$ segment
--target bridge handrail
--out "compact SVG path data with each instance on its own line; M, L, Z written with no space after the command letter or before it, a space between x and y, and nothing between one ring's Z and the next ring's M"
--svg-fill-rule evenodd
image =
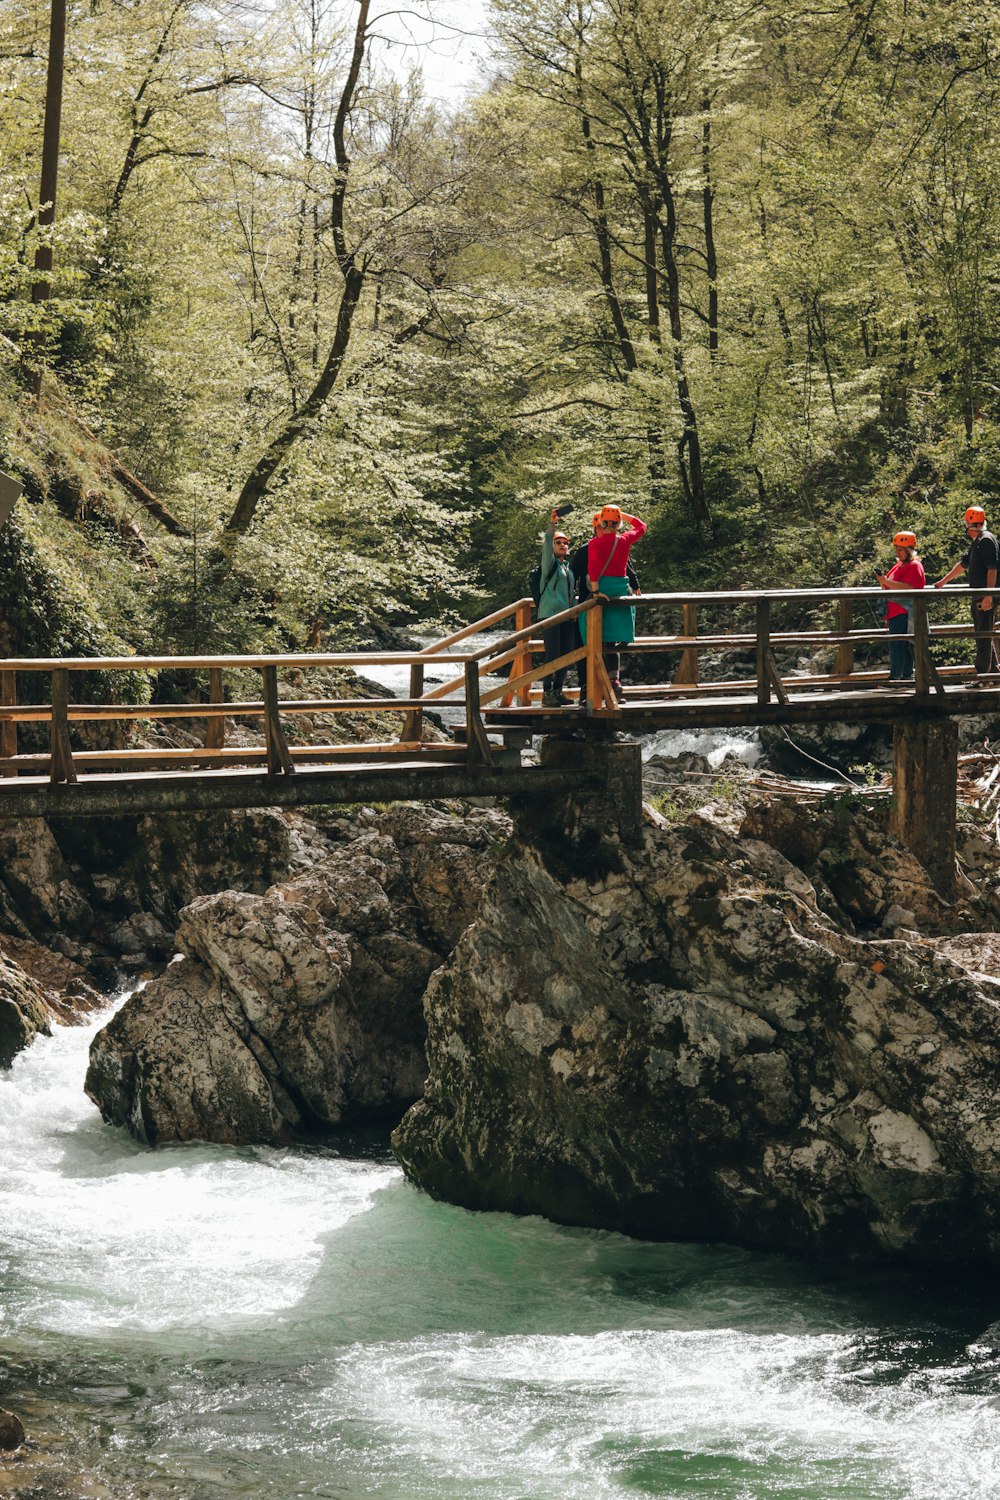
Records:
M994 588L951 585L939 589L931 585L922 589L884 589L879 586L757 590L753 589L642 593L627 596L628 606L654 604L678 606L685 604L783 602L797 601L878 600L887 594L920 597L926 600L933 598L979 597L1000 592L999 582Z
M543 620L531 621L531 601L523 597L417 650L0 659L0 777L36 767L39 755L17 755L17 724L49 722L51 779L55 782L75 780L74 752L88 765L147 766L158 759L231 766L266 759L269 775L291 774L296 767L281 724L284 716L359 713L406 715L398 740L361 747L298 745L303 760L368 751L372 756L432 749L423 736L423 715L441 700L466 711L466 756L470 765L489 765L493 753L480 710L500 698L529 707L540 678L586 660L588 712L616 716L621 707L603 663L601 622L604 605L680 607L684 610L682 633L638 636L633 644L638 651L680 652L683 659L672 684L661 685L664 693L731 690L744 682L698 684L698 662L701 652L755 650L757 702L765 706L775 693L784 705L804 674L781 675L773 651L792 646L837 647L836 666L819 681L835 686L882 675L854 671L854 645L886 640L884 628L853 629L854 605L887 598L881 586L640 593L615 602L593 596ZM70 701L72 673L165 670L208 672L208 703L87 705ZM175 719L205 721L204 747L73 752L67 730L71 723ZM940 589L890 591L895 601L912 603L908 635L915 645L917 697L944 692L943 678L972 668L936 668L928 650L932 640L985 634L969 624L929 623L931 601L978 598L995 590L959 585ZM411 689L407 697L279 697L277 671L409 665ZM772 629L772 607L788 604L839 604L838 624L828 631L811 624L797 629ZM551 661L535 661L541 650L538 634L594 612L586 643ZM698 632L698 608L703 605L754 606L753 629ZM264 690L262 699L225 702L223 672L260 671ZM263 719L264 748L225 746L225 721L240 718ZM52 703L16 703L17 673L50 674ZM461 673L424 691L426 670L449 665ZM481 678L509 666L508 684L481 692ZM474 638L513 618L516 629L480 645Z

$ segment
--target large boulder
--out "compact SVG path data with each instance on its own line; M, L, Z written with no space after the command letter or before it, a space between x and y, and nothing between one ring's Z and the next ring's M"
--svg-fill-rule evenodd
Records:
M427 988L429 1085L392 1137L397 1154L411 1180L438 1197L474 1208L528 1213L658 1239L711 1238L798 1251L934 1263L1000 1263L1000 984L983 973L996 959L974 940L920 940L860 939L830 901L825 912L805 871L761 838L739 841L702 821L666 830L647 830L641 849L619 849L616 868L606 860L600 878L545 866L541 852L513 848L503 857L475 922Z
M194 900L181 914L176 941L184 957L130 1000L93 1042L86 1086L107 1120L126 1126L148 1143L193 1139L243 1143L287 1141L312 1130L389 1114L396 1116L421 1092L426 1071L422 996L428 980L475 912L498 842L510 832L505 819L482 810L465 817L398 807L379 817L372 812L322 863L260 895L227 891Z
M50 998L43 986L30 977L20 965L8 954L0 952L0 1067L8 1067L15 1056L39 1034L50 1035Z

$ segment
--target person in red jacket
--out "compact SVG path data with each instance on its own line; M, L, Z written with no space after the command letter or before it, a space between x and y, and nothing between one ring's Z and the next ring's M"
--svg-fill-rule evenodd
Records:
M886 608L886 621L889 634L890 684L894 686L905 686L914 681L914 654L912 640L912 611L908 600L889 598ZM894 536L893 544L897 560L887 573L876 573L879 584L885 590L924 589L926 580L924 569L916 551L916 535L910 531L901 531Z
M591 594L601 594L611 599L621 598L630 592L627 570L631 547L645 535L648 526L641 519L624 512L616 505L605 505L599 514L594 535L588 544L587 573L587 586ZM604 660L615 695L620 694L620 647L633 641L635 614L634 608L611 604L603 609L602 643ZM587 615L580 617L581 633L586 640Z

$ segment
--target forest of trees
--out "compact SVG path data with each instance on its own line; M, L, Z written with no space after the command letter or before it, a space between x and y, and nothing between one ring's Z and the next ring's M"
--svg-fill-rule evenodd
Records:
M374 0L68 0L56 220L47 227L39 187L51 7L40 0L0 0L0 466L24 479L27 493L4 545L52 576L131 645L188 649L301 643L321 625L443 620L522 593L548 506L574 502L582 535L594 507L612 498L651 520L642 581L667 587L866 580L897 524L914 526L928 560L951 561L963 505L996 494L1000 449L1000 4L995 0L620 0L494 0L490 73L450 112L391 67ZM38 245L52 246L51 296L39 295Z

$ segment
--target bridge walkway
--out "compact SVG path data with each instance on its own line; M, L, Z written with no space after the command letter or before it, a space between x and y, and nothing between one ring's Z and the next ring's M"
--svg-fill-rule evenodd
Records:
M599 744L622 732L835 722L884 723L894 726L901 827L936 869L946 865L955 830L922 836L949 797L953 814L958 745L953 722L963 715L1000 712L1000 680L972 685L968 605L977 592L966 588L899 593L910 609L915 671L911 685L888 686L886 633L873 611L881 589L821 589L644 594L628 601L652 628L627 647L629 686L616 694L600 651L604 601L593 598L544 623L588 616L588 643L547 665L529 599L520 599L417 651L305 653L277 655L25 659L0 661L0 817L87 815L219 807L288 806L469 796L549 796L595 785L595 762L581 754L579 771L563 757L559 771L523 760L532 736L556 734ZM363 674L388 667L408 669L408 695L367 698L331 688L329 676L345 668ZM543 676L562 665L573 682L578 665L586 682L571 708L547 708L541 701ZM162 673L181 671L202 684L205 701L154 702ZM337 733L336 725L360 716L385 728L364 743ZM175 724L173 744L134 743L165 722ZM449 741L431 726L442 708L461 718ZM308 677L318 675L319 691L308 692Z

